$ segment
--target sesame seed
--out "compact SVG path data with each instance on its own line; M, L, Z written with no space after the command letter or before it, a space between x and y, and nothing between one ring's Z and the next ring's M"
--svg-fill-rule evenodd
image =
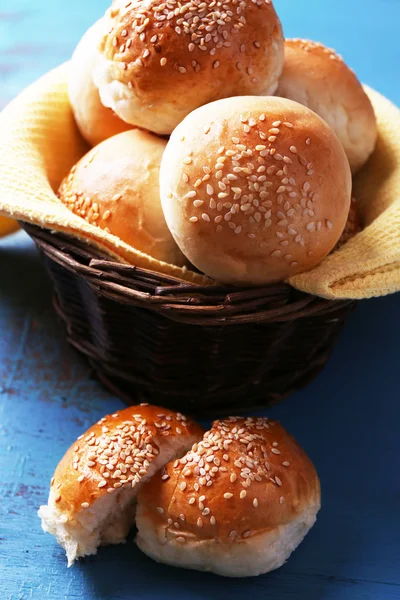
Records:
M161 66L165 66L167 62L167 60L164 56L162 59L161 57L160 64Z
M197 526L199 527L203 527L203 521L200 516L197 520Z
M81 507L85 509L88 508L89 508L89 503L87 502L83 502L82 504L81 502Z
M245 498L247 494L246 490L242 490L240 493L240 499L244 499Z
M237 535L237 534L236 530L232 530L232 532L231 530L228 537L231 537L232 539L236 537Z
M282 465L286 467L289 467L290 465L291 464L287 461L283 461L285 462L282 462Z
M229 499L233 497L233 494L228 492L226 493L224 493L224 497L225 499Z
M246 538L250 536L251 532L252 531L249 530L245 531L242 535L243 538Z
M210 523L211 525L215 525L216 524L216 520L214 516L211 516L210 519Z

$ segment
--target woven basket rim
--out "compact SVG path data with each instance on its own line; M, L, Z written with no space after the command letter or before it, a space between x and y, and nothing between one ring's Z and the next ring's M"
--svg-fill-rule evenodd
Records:
M339 303L343 305L352 302L348 300L328 300L302 292L297 291L284 281L259 288L237 288L222 285L206 286L199 286L184 282L174 277L149 270L116 262L85 243L67 235L57 232L51 232L29 224L20 223L35 242L40 251L64 268L77 274L99 294L123 304L130 304L156 311L173 320L205 326L215 326L267 322L272 323L287 322L296 319L324 315L337 308Z

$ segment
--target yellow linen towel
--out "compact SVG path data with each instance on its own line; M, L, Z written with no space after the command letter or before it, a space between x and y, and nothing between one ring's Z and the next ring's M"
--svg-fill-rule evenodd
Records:
M68 62L44 76L18 96L0 115L0 213L84 240L120 261L174 276L179 279L198 284L210 285L211 280L194 272L158 261L140 252L70 212L58 199L54 192L62 179L72 166L87 150L74 122L67 95ZM298 289L329 299L362 298L384 295L400 290L400 111L389 101L373 90L366 88L377 114L379 135L376 150L368 163L354 180L354 194L358 201L361 219L366 228L336 252L327 257L319 266L308 272L291 278L288 282Z

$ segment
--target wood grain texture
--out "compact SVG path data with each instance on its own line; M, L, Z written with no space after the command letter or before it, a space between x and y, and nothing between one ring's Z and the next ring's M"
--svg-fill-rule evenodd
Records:
M323 507L316 526L288 563L279 571L257 579L236 581L159 566L140 553L131 540L124 546L101 549L98 556L87 559L67 571L65 557L51 536L43 534L35 510L46 501L50 479L56 464L72 441L99 417L122 406L90 378L86 365L67 345L51 306L51 287L33 245L22 232L0 242L0 600L149 600L165 598L184 600L262 598L274 600L391 600L400 598L400 455L399 451L400 381L398 375L400 327L400 296L364 302L351 319L325 372L308 388L269 412L270 417L277 418L292 432L314 460L322 481ZM400 81L392 73L400 58L397 40L400 6L398 0L341 0L323 4L317 0L275 0L288 35L316 38L337 48L366 82L400 103ZM47 0L0 0L0 103L6 103L28 83L69 56L79 37L107 6L107 0L70 0L67 5Z

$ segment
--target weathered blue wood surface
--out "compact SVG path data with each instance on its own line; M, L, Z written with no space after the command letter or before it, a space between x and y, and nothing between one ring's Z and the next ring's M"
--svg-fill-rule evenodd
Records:
M85 364L67 346L51 307L51 287L31 242L21 233L0 242L0 600L149 600L167 598L181 600L263 598L274 600L392 600L400 597L400 380L399 375L400 295L365 302L351 318L326 370L311 386L268 413L279 420L299 439L315 461L322 480L323 508L316 526L287 564L277 572L252 580L235 581L158 566L141 554L130 541L126 546L102 549L98 555L67 571L63 554L52 538L42 533L36 513L38 505L46 501L49 479L57 462L71 442L97 418L120 407L121 403L89 379ZM399 50L400 0L338 0L331 2L316 0L276 0L288 36L303 36L321 40L337 48L364 79L400 105ZM107 7L104 0L71 0L67 3L25 0L0 0L0 101L3 105L37 76L67 58L84 29Z

